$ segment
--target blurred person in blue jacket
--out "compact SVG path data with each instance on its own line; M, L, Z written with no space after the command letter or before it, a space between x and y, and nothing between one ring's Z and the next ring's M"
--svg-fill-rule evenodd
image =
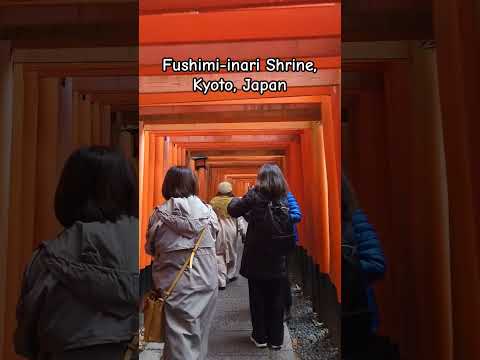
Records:
M354 191L346 176L342 174L342 203L346 203L350 208L352 229L353 231L353 239L360 265L366 280L366 290L368 304L368 308L371 314L371 324L370 329L372 334L377 332L379 325L379 316L373 286L375 282L383 278L386 270L386 262L383 250L379 240L378 235L374 227L369 221L366 214L357 204Z
M300 207L296 199L290 190L287 194L288 205L289 209L289 214L291 221L295 224L299 223L302 219L302 215ZM291 319L291 308L293 301L290 281L287 275L286 281L285 288L285 320ZM298 232L296 224L294 228L295 234L295 241L298 245ZM288 267L288 262L292 262L287 260L287 265Z
M366 288L369 308L372 314L372 320L371 329L372 333L376 333L378 329L379 323L378 308L375 299L375 295L373 285L376 281L382 279L386 269L385 259L383 251L374 227L370 224L366 215L362 209L356 209L352 215L352 224L361 266L362 269L367 278L368 287Z

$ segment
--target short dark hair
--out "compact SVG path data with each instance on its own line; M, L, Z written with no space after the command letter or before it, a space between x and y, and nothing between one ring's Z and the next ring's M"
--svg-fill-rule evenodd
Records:
M163 197L167 200L171 198L184 198L198 194L198 183L196 177L191 169L187 167L183 167L173 166L166 173L162 187L162 193Z
M272 199L279 199L287 195L288 187L287 183L281 170L277 165L273 164L264 164L260 169L257 175L256 189L261 193Z
M131 163L120 152L104 146L81 147L72 153L67 160L61 174L55 196L55 214L60 223L65 227L71 227L76 221L87 222L103 222L107 221L116 222L122 215L138 217L138 185L136 175Z

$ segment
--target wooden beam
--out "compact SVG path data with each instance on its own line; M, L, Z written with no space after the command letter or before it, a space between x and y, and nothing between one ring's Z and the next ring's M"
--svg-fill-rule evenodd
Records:
M138 63L134 62L111 62L106 59L102 62L78 62L72 62L62 63L51 61L52 62L32 63L25 63L24 68L29 71L33 71L38 72L40 77L112 77L129 76L138 77Z
M408 10L404 11L394 10L372 12L370 8L362 12L348 13L343 13L342 18L342 40L347 42L354 41L421 40L429 40L434 38L433 31L433 22L431 9L422 11Z
M212 156L216 156L228 154L231 155L246 156L279 155L285 155L285 149L238 149L236 150L228 149L226 150L210 150L207 152L201 154L197 151L188 151L193 156L197 156L204 155L209 157Z
M293 103L283 104L249 104L227 105L210 105L206 104L193 107L188 105L166 106L157 106L145 107L141 114L145 116L152 115L192 114L207 113L235 113L239 112L249 114L256 112L273 113L279 115L281 113L303 112L308 113L312 111L318 111L318 106L314 104L297 104Z
M61 25L49 25L27 26L3 29L1 35L3 38L10 39L16 48L68 48L91 47L105 47L134 46L138 45L138 24L122 24L121 26L113 24L79 25L74 25L69 26Z
M280 163L280 161L276 160L269 159L267 160L257 160L237 161L223 162L209 161L208 164L210 167L223 168L228 167L226 168L233 167L239 168L243 167L260 166L266 163L267 162L275 162Z
M82 93L106 93L127 92L131 92L138 91L138 77L130 76L117 76L113 77L90 77L72 78L74 91L78 91Z
M366 60L373 59L377 60L384 59L407 59L410 57L409 50L409 45L408 41L366 41L362 42L342 42L342 61L361 60Z
M206 95L199 93L185 92L181 93L143 94L139 94L140 114L144 108L150 106L160 106L187 105L200 106L198 105L231 104L285 103L290 103L307 102L309 101L296 101L300 97L315 97L319 98L330 95L332 90L331 87L326 86L322 87L309 87L289 88L287 92L281 93L266 93L262 95L249 93L238 92L234 94L230 93L210 93Z
M256 160L261 160L266 161L272 159L279 160L284 158L286 156L282 155L256 155L234 156L221 156L215 155L213 156L208 156L208 162L213 161L213 162L218 161L218 162L223 161L223 162L232 161L241 161L245 160L248 161L253 159Z
M276 112L253 112L217 113L196 113L166 115L157 115L141 116L142 121L166 124L178 124L201 123L211 123L214 118L216 123L231 123L260 122L275 122L279 121L283 122L288 121L293 122L310 121L318 119L321 119L320 112L320 106L319 108L307 113L298 113L292 112L288 113Z
M255 142L243 143L234 143L229 142L225 143L211 143L207 144L203 143L192 143L184 144L185 148L189 151L194 151L217 150L252 150L261 149L280 150L284 150L288 149L289 143L259 143Z
M112 113L115 112L134 112L138 111L138 104L111 104L111 109Z
M244 131L251 130L249 131L280 130L295 130L309 128L311 127L311 121L305 121L303 122L287 122L265 123L251 122L253 123L239 123L221 124L213 123L207 124L203 123L197 124L170 124L148 123L144 123L143 127L145 131L166 131L170 132L173 131L176 133L183 131L191 132L192 131L204 131L208 130L209 133L221 132L226 130L231 131L239 130Z
M0 4L0 8L2 7L16 5L30 6L41 5L66 5L89 4L114 4L137 3L137 0L3 0Z
M232 11L222 11L207 13L199 13L195 12L153 15L140 15L139 30L140 45L153 44L171 44L222 41L234 41L280 39L291 39L341 36L340 15L340 4L323 4L307 6L243 9Z
M125 92L123 93L89 93L89 95L93 101L97 101L103 104L120 105L134 105L138 104L138 92Z
M153 76L139 76L139 90L140 94L153 93L161 93L184 92L191 91L195 80L201 78L206 82L214 82L222 79L232 81L238 92L242 92L242 86L246 83L244 79L249 78L258 81L270 82L279 81L285 81L288 87L315 87L336 85L340 84L340 69L322 69L315 73L271 72L245 73L211 74L185 75Z
M161 1L153 0L143 0L139 2L140 14L147 14L167 12L194 11L216 11L220 10L250 7L269 7L276 6L299 5L303 5L315 3L324 3L341 2L338 0L255 0L231 0L227 1L219 0L204 0L200 1L196 0L184 0L180 2L177 0L165 0Z
M23 26L46 25L61 25L68 26L72 24L83 24L93 26L99 24L113 24L138 23L138 6L135 2L119 4L119 3L102 4L101 2L81 3L81 1L72 2L67 4L58 3L45 5L40 1L34 1L28 4L28 1L18 1L16 5L7 0L4 0L0 6L0 23L2 28Z
M272 125L270 129L267 128L263 129L248 129L244 130L232 129L226 124L220 129L216 129L219 131L207 131L203 129L197 130L193 130L186 132L183 130L172 130L168 132L168 136L172 137L187 136L209 136L213 135L221 137L223 136L242 135L248 136L271 135L297 135L301 133L301 129L279 129L275 128L275 125ZM183 147L188 146L188 142L176 142ZM195 143L203 143L205 142L199 141L195 141ZM157 124L155 123L146 122L152 124ZM307 120L304 122L312 122ZM164 129L162 133L166 132ZM289 141L293 141L290 138ZM244 143L240 141L239 143ZM158 131L155 133L159 133Z
M190 142L203 142L207 143L212 142L249 142L253 141L262 142L274 142L281 141L279 142L296 141L298 138L298 134L299 133L295 132L290 135L279 134L269 135L239 135L235 134L231 135L206 135L194 136L190 135L180 136L172 136L172 141L177 144L183 145Z
M118 46L116 47L94 47L72 48L50 48L52 49L25 48L15 49L13 53L13 61L16 63L107 63L123 63L128 62L138 64L138 48L133 46Z

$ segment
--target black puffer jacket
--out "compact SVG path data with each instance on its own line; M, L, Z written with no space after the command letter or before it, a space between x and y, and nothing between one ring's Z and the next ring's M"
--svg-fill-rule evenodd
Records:
M264 218L268 203L272 201L254 188L248 192L242 199L236 198L231 201L228 207L228 213L233 217L238 217L243 216L247 219L248 223L245 245L243 253L240 274L247 278L263 280L287 277L286 264L286 256L278 255L271 247L271 240L267 234L255 224ZM288 207L288 201L286 197L280 201Z
M36 252L24 275L22 291L17 310L18 325L15 334L15 348L17 353L30 359L49 358L48 354L60 354L69 350L89 347L95 345L127 342L138 329L138 219L124 217L115 223L84 223L78 222L61 233L56 240L44 242Z

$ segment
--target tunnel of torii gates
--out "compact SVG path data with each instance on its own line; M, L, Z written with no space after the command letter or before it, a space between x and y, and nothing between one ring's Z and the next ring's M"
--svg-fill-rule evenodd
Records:
M140 49L141 93L138 97L138 6L135 1L103 2L93 0L7 1L1 3L0 32L8 38L0 40L0 239L0 278L0 359L16 360L12 344L16 308L23 270L38 242L55 236L60 228L53 213L53 197L59 173L68 154L79 145L123 143L127 153L132 155L132 137L119 131L124 123L137 124L139 99L142 124L142 242L146 216L159 198L157 184L168 164L179 162L190 166L191 157L208 156L206 172L196 164L204 185L213 173L233 180L240 194L259 164L253 158L280 162L307 216L300 228L302 245L338 283L338 264L334 255L338 193L330 190L340 173L334 169L339 154L337 141L340 52L340 16L338 5L313 6L308 0L162 0L140 1L142 45ZM479 356L479 343L476 334L480 308L478 224L480 187L470 179L480 176L477 110L479 85L478 10L473 1L451 0L373 0L343 2L342 101L344 150L342 156L361 203L378 231L389 264L386 279L376 288L382 316L382 331L400 346L402 359L473 359ZM266 94L262 97L190 94L187 75L158 74L161 55L178 58L228 56L239 59L274 57L314 59L320 71L313 77L290 73L288 94ZM237 144L236 148L204 149L217 136L217 143ZM236 173L218 165L230 158L237 168L243 171ZM436 39L439 47L417 46L426 39ZM190 135L180 127L189 124Z
M150 263L150 258L144 251L146 225L154 207L163 202L161 187L165 173L171 165L190 166L199 179L199 196L207 202L215 195L217 184L224 180L232 181L236 196L242 196L250 184L254 183L258 168L265 163L277 163L284 171L290 188L298 200L304 216L299 226L299 243L336 289L335 301L340 302L340 119L339 115L340 79L340 3L293 6L283 6L216 11L201 13L162 13L161 5L153 2L140 3L140 80L139 84L140 128L140 236L139 247L141 268ZM268 92L262 95L250 92L225 93L211 92L206 95L192 92L192 78L201 74L163 72L160 65L165 54L176 59L230 57L237 60L264 59L268 57L313 59L318 69L317 73L268 73L263 70L259 73L203 74L204 78L214 79L222 76L241 83L244 76L263 80L284 79L288 81L288 90L284 92Z

